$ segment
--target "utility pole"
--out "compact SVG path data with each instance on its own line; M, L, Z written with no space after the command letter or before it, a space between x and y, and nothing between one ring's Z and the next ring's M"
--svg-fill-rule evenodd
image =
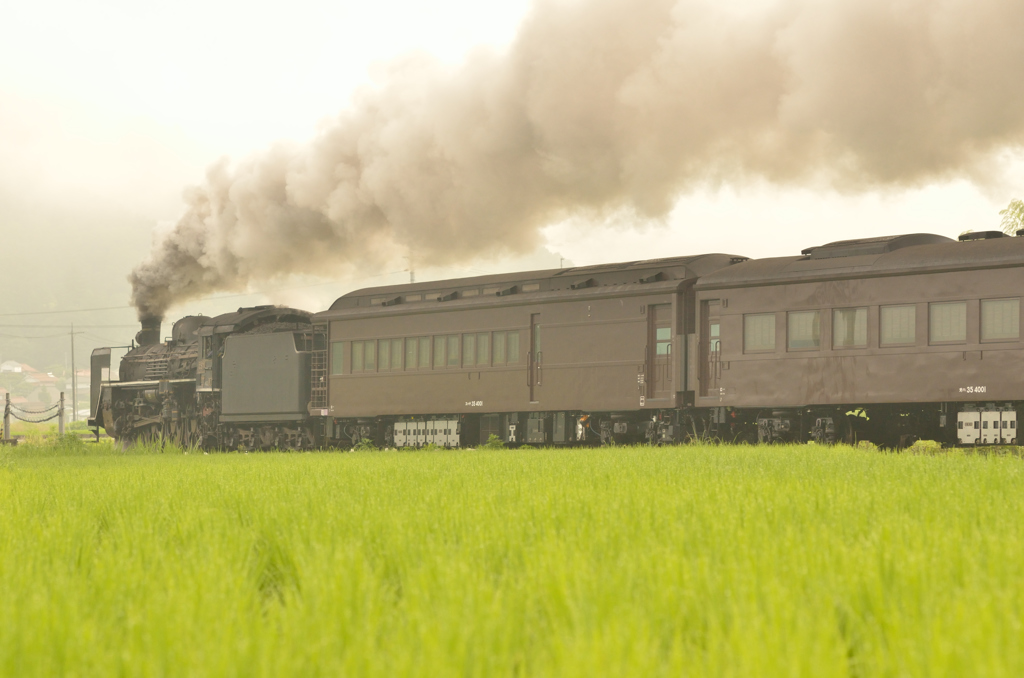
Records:
M74 337L75 335L73 323L71 325L71 355L72 377L72 421L77 422L77 376L75 358ZM64 399L62 393L61 405L64 406ZM61 419L63 422L63 410Z
M75 332L74 327L72 322L70 335L71 337L71 358L72 380L72 421L77 421L77 378L75 358L74 339L75 334L84 334L84 332ZM64 402L62 393L62 407ZM63 414L63 406L62 411Z
M407 257L409 263L410 283L415 283L415 273L413 256L411 250Z

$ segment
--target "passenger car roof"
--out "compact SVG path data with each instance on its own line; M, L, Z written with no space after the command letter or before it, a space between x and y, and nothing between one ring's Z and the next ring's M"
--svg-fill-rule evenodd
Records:
M895 236L838 242L805 250L803 256L749 260L711 273L700 279L695 287L698 291L705 290L854 278L908 275L934 272L1024 266L1024 238L1002 237L962 242L931 234L913 234L908 236ZM816 257L815 252L825 250Z
M575 288L640 282L652 277L658 280L683 280L696 278L747 258L725 254L705 254L693 256L674 257L588 266L488 275L428 282L374 287L353 291L337 299L328 310L338 310L379 304L409 295L422 295L427 302L449 294L471 291L475 294L481 294L485 288L499 288L505 291L517 286L517 293L526 285L537 285L536 291L551 291Z

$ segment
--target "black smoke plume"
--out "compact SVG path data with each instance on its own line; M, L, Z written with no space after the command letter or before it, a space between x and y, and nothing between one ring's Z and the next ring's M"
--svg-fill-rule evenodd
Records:
M725 4L662 0L537 0L509 49L501 53L478 51L455 69L418 57L394 63L378 85L359 92L352 105L303 148L277 147L230 168L223 163L210 168L205 184L187 192L188 212L131 276L134 303L142 316L160 316L172 304L220 290L241 290L251 281L301 272L333 275L348 269L365 269L415 253L416 261L444 264L478 255L527 251L538 245L540 227L570 215L630 210L643 219L664 216L678 197L696 186L762 179L781 185L812 184L847 192L914 185L961 176L983 183L998 176L1000 161L1024 146L1024 3L1005 0L786 0L766 10L741 16L720 8Z

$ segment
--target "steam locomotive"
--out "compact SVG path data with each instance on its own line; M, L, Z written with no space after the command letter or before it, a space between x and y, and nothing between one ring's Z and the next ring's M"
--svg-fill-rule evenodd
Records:
M1024 349L1021 339L1020 298L1024 285L1024 239L983 231L952 240L938 235L918 234L841 241L803 250L799 256L760 259L714 254L370 288L346 294L321 313L263 306L211 318L189 316L175 323L169 339L159 342L159 321L147 320L114 379L108 347L92 353L92 424L125 441L159 439L212 449L301 449L356 446L364 441L383 447L474 446L496 436L509 445L669 444L694 439L829 443L865 440L895 448L925 437L951 445L1016 444Z
M320 443L307 409L310 387L310 358L315 348L309 312L293 309L259 305L214 317L188 316L174 323L170 337L161 344L159 319L145 319L130 350L122 357L116 380L111 371L112 348L96 348L91 355L91 426L103 427L112 437L126 441L172 441L186 447L210 449L310 449Z

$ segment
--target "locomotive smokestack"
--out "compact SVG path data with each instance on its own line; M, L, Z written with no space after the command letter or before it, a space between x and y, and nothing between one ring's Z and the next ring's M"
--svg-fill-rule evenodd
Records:
M160 317L151 316L141 319L141 329L136 336L136 343L141 346L156 344L160 343L161 319Z

